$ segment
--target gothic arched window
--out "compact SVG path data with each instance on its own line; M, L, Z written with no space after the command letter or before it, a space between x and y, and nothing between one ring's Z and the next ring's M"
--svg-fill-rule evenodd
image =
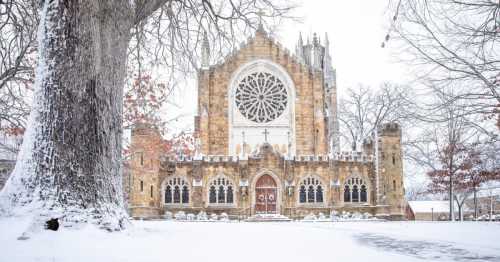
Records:
M344 202L350 202L351 200L350 195L351 197L350 187L349 185L345 185L344 190Z
M177 177L174 177L166 181L165 185L164 198L165 204L185 204L189 203L189 185L185 179Z
M360 202L367 202L368 196L368 189L365 181L362 179L358 177L354 177L347 180L346 180L344 188L344 202L351 202L355 203Z
M180 188L177 184L175 187L174 185L174 193L173 195L174 203L180 203Z
M367 202L367 193L366 186L364 185L361 186L360 198L360 202Z
M218 176L209 183L210 188L209 191L209 204L234 204L234 187L232 181L226 177L222 176Z
M303 184L300 188L299 195L299 202L302 203L306 203L306 190L304 185Z
M165 203L170 203L168 204L172 203L172 193L171 186L169 185L167 185L165 192Z
M352 202L359 202L359 193L358 186L356 185L354 185L352 191Z
M324 197L323 195L324 193L321 180L318 179L314 177L308 177L304 179L303 179L300 184L299 197L299 202L302 203L323 203Z
M226 202L229 203L233 203L233 190L232 186L228 186L227 191Z
M266 123L277 119L285 110L287 106L287 96L288 96L286 88L282 81L276 76L267 72L255 72L246 76L239 82L235 92L235 100L236 106L241 114L251 121L259 123Z
M315 193L314 188L311 184L308 188L307 194L308 202L311 203L315 202Z
M224 186L221 185L221 187L220 185L217 193L218 195L218 201L216 202L221 203L225 203L225 194L226 196Z
M187 186L185 184L182 189L182 203L189 203L189 190Z
M316 193L316 202L318 202L322 203L323 201L323 190L320 184L317 188Z
M216 203L217 201L217 195L216 191L215 186L211 186L209 192L209 203Z

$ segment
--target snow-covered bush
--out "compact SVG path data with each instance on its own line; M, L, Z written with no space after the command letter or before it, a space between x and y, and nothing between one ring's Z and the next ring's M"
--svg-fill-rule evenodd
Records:
M359 220L363 218L362 214L358 212L354 212L351 217L352 219Z
M191 213L189 213L186 215L186 219L189 221L193 221L196 220L196 215Z
M326 220L326 215L325 217L324 213L321 212L319 213L317 218L319 219L317 220Z
M207 221L208 219L207 213L204 211L200 211L197 216L197 220L200 221Z
M351 216L350 212L342 211L341 218L344 219L350 219L351 217Z
M221 213L219 217L221 221L229 221L229 217L228 214L223 212L224 213Z
M372 219L373 218L372 214L371 214L367 212L365 212L364 214L363 212L362 219Z
M312 212L310 213L309 214L305 216L303 220L308 221L315 221L317 219L316 215Z
M330 214L330 219L333 221L337 221L341 218L339 218L339 214L336 210L332 210Z
M175 219L178 220L186 220L186 215L184 211L180 211L175 214Z
M166 211L164 215L164 218L167 220L172 220L173 218L173 213L169 211Z
M218 220L218 217L216 213L212 213L210 216L210 220L216 220L214 221Z

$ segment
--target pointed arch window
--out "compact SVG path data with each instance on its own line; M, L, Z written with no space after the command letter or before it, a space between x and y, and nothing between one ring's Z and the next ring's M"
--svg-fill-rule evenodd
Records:
M224 176L218 176L209 183L209 193L208 191L209 204L214 205L219 205L234 204L234 186L232 180Z
M360 196L360 202L367 202L367 194L366 185L362 185L361 187Z
M233 190L232 186L228 186L227 191L226 202L230 204L234 203L233 202Z
M359 194L358 185L353 185L352 194L352 202L359 202Z
M187 186L188 185L184 185L182 189L182 203L189 203L189 190Z
M167 186L166 190L165 191L165 203L172 203L172 191L170 186Z
M317 178L313 177L308 177L304 179L303 179L300 184L299 195L299 203L323 203L324 201L324 193L322 181Z
M304 185L303 184L300 188L299 195L299 202L302 203L306 203L307 196L306 195L306 190Z
M217 195L216 191L215 186L211 186L209 192L209 203L211 203L212 204L217 202Z
M321 186L322 185L319 185L316 190L316 201L322 203L323 201L323 190Z
M189 185L185 179L176 177L167 181L165 186L164 197L165 204L188 204L190 196L189 195L190 191L189 189Z
M368 188L366 184L366 181L358 177L354 177L347 180L346 181L344 187L344 202L347 203L366 203L368 199Z
M174 185L174 196L173 194L174 203L180 203L180 187L176 185L175 187Z
M351 197L350 199L351 194L350 191L350 187L349 185L345 185L344 192L344 202L351 202Z

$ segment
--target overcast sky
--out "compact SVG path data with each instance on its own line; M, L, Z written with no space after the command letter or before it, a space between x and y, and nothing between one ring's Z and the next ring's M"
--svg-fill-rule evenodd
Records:
M320 36L322 41L326 31L330 41L330 49L334 65L337 70L337 79L338 89L340 96L348 88L360 83L375 87L382 81L401 82L406 77L403 65L395 63L395 58L390 54L391 48L381 48L381 43L387 32L387 20L392 16L386 12L388 0L357 0L341 1L307 0L296 10L297 15L303 18L301 23L288 22L280 27L279 31L273 32L276 39L293 52L300 32L302 32L304 41L315 32ZM183 129L193 127L193 117L196 111L196 102L193 102L193 95L185 95L195 93L194 81L176 95L175 102L181 106L175 113L180 113L186 116L174 125Z
M348 87L361 83L375 86L384 81L401 81L404 77L404 72L400 65L390 62L395 59L390 55L390 48L381 48L382 41L387 33L387 22L392 15L386 12L388 0L369 0L330 1L309 0L303 1L302 7L296 12L304 17L302 25L291 23L284 26L277 34L277 38L287 47L293 48L297 40L299 31L305 36L316 32L323 39L326 31L330 41L330 50L337 72L339 91Z

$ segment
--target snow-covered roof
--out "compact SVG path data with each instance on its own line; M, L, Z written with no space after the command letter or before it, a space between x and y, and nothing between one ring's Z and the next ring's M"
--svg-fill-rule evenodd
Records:
M449 211L449 201L408 201L408 203L410 207L414 213L422 213L439 212L443 212L448 213ZM455 202L455 211L459 211L457 206Z

